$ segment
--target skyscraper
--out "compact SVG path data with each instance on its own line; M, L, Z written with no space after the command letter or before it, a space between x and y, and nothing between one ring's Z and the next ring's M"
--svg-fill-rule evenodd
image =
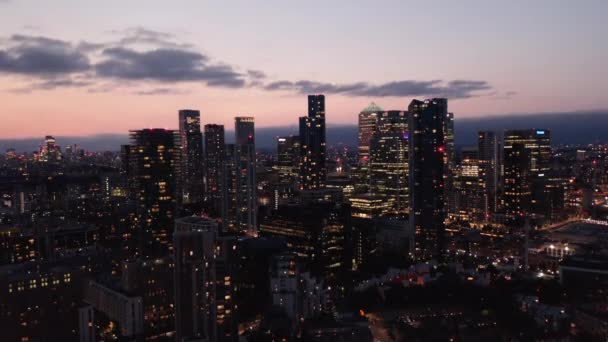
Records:
M369 164L370 160L370 146L372 138L377 129L378 118L383 112L382 108L381 108L373 102L365 108L359 113L358 120L358 162L353 174L356 190L358 192L366 192L369 190L370 174Z
M184 204L198 203L202 203L203 199L204 182L203 173L203 143L200 122L200 111L186 109L179 111L179 131L181 146L181 190L182 200Z
M409 147L408 116L407 112L401 111L378 112L377 126L370 140L369 156L369 189L371 193L383 197L388 202L392 204L392 213L409 213L409 157L408 153Z
M448 213L452 211L455 205L454 176L456 172L455 157L454 130L454 113L448 112L445 119L444 137L445 143L444 166L446 170L444 177L445 177L445 185L444 183L446 206L446 212Z
M57 145L56 140L53 136L47 135L45 138L44 143L40 146L39 155L39 160L45 162L54 163L58 162L62 160L62 155L60 147Z
M551 149L550 142L550 131L542 129L528 129L526 130L507 130L504 134L504 189L503 196L505 213L508 220L514 224L521 224L528 215L532 213L546 215L545 191L549 185Z
M214 337L214 333L212 324L215 313L214 301L215 295L213 288L216 278L214 264L214 253L217 236L217 225L214 221L196 217L187 217L176 220L173 238L175 261L174 277L175 315L176 340L181 341L185 339L200 338L210 339Z
M225 159L225 134L223 125L209 124L204 126L205 168L206 190L206 195L213 209L213 215L221 215L223 186L222 179L224 177Z
M453 189L454 195L454 206L450 214L454 220L466 222L475 226L481 226L487 222L489 217L485 214L489 212L488 207L488 195L486 188L484 169L484 162L479 159L477 150L469 150L463 150L460 164L454 176L454 185Z
M178 201L180 155L179 136L176 131L161 129L144 129L130 132L131 144L131 151L129 155L129 175L131 187L133 191L132 195L137 205L137 216L139 225L138 244L139 253L147 257L165 256L170 246L174 218Z
M238 213L238 202L237 202L239 170L237 156L237 146L234 144L225 144L225 163L221 180L221 205L222 227L222 232L237 232L239 227L237 219Z
M238 338L234 323L234 301L231 289L233 288L228 255L234 250L218 235L217 223L210 219L192 216L179 219L175 221L175 230L173 234L175 261L174 280L176 340L230 341Z
M299 168L300 146L300 136L293 136L277 137L277 165L279 176L279 181L282 183L287 183L292 184L298 181Z
M370 152L370 143L373 135L376 131L379 117L383 112L382 108L381 108L373 102L365 108L359 113L358 122L358 143L359 165L364 165L368 163Z
M257 232L257 193L256 170L255 133L253 117L235 117L236 150L237 166L238 170L237 177L237 223L239 231Z
M410 187L410 223L415 234L415 247L414 254L416 258L425 259L442 256L444 249L444 241L446 210L445 191L444 187L447 169L445 164L446 144L446 121L448 116L447 107L447 99L436 98L422 101L414 100L409 105L409 125Z
M478 157L486 186L486 194L488 201L488 210L485 215L489 218L491 214L498 212L499 201L498 196L500 185L500 179L502 164L501 159L501 143L500 138L496 132L490 131L478 131Z
M300 190L313 190L325 188L327 171L325 159L326 157L326 135L325 112L325 99L324 95L308 95L308 116L300 118L299 122L300 126L301 151L300 158Z

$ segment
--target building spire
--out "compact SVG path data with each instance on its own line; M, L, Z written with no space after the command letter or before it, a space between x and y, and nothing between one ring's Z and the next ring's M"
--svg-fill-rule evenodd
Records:
M366 113L379 112L383 111L383 109L374 102L371 102L368 106L363 109L362 112Z

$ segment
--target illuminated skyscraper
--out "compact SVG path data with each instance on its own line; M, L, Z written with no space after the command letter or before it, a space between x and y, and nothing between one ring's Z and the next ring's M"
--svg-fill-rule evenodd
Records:
M364 165L368 163L370 154L370 143L373 135L376 131L379 117L383 112L382 108L381 108L373 102L365 108L359 113L358 124L358 143L359 165Z
M498 196L500 185L500 178L502 165L501 158L501 142L500 138L496 132L490 131L480 131L478 134L478 159L481 164L484 180L486 185L486 189L488 201L488 210L485 215L488 217L498 211L499 201Z
M288 183L292 184L298 182L300 149L300 136L286 136L277 138L277 165L279 176L279 181L282 183Z
M222 232L237 232L239 226L237 221L238 207L237 203L238 183L239 172L237 156L237 146L234 144L225 144L225 164L223 170L221 188L221 205L222 227Z
M464 222L478 226L486 223L489 218L485 215L488 211L488 200L484 175L484 163L478 157L478 152L475 150L463 150L460 164L454 176L454 207L450 214L453 220Z
M504 187L503 198L506 217L514 224L521 224L526 217L532 213L546 215L546 205L545 192L549 184L551 151L550 138L550 131L542 129L528 129L526 130L507 130L504 134Z
M445 148L444 161L444 167L446 168L444 190L445 188L446 212L448 213L452 211L455 205L454 176L456 172L455 157L454 132L454 114L448 111L444 122L445 126L444 131Z
M62 155L60 147L56 144L56 140L53 136L47 135L44 142L40 147L39 154L39 160L43 162L55 163L62 160Z
M378 118L383 112L382 108L381 108L373 102L365 108L359 113L358 120L358 163L353 173L353 177L355 182L355 187L357 192L366 192L369 190L370 174L369 166L370 158L370 146L372 138L377 129Z
M197 203L202 203L203 199L204 182L203 173L203 145L200 122L200 112L196 110L179 110L179 131L181 147L181 190L182 200L184 204Z
M278 176L278 181L272 182L269 186L269 191L271 195L270 205L276 211L280 204L285 204L296 200L299 180L300 139L300 136L292 136L277 137L277 160L274 169Z
M378 112L377 126L370 140L370 157L368 166L369 170L369 191L377 196L384 197L386 201L392 204L391 213L409 213L409 157L408 153L409 147L408 116L407 112L401 111Z
M138 247L139 253L147 257L165 256L168 251L171 241L171 235L173 228L173 221L177 206L179 193L178 188L180 157L179 134L175 131L163 129L144 129L130 132L131 144L131 150L129 154L129 173L130 183L133 190L132 196L137 206L137 215L139 226Z
M223 179L225 170L225 134L223 125L209 124L204 126L205 166L206 192L207 197L213 209L215 215L220 215L222 206Z
M325 111L325 99L324 95L308 95L308 116L300 118L299 122L300 126L301 151L300 158L300 190L313 190L325 188L327 171L325 157L326 159L326 134Z
M238 230L253 232L257 231L257 197L256 164L255 137L254 121L254 117L235 117L235 123L237 171L237 214L236 214Z
M439 257L443 254L445 246L444 236L445 232L446 204L444 187L447 171L446 164L446 137L445 130L447 126L446 121L448 117L447 104L447 99L435 98L423 101L413 100L409 106L409 143L410 177L410 223L415 234L415 257L421 259Z

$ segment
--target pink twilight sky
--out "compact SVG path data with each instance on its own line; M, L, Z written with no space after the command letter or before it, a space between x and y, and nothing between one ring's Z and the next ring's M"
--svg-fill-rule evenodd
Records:
M352 1L241 1L221 2L189 1L95 1L56 0L52 4L35 0L0 0L0 139L54 135L88 135L100 133L120 133L143 127L176 128L179 108L200 109L203 123L221 123L232 129L234 115L254 115L258 126L296 125L298 116L306 112L306 92L325 92L329 124L356 124L357 113L372 100L385 109L405 109L412 98L447 96L456 118L517 113L560 112L608 108L608 20L608 0L570 1ZM309 81L310 87L295 84L301 80Z

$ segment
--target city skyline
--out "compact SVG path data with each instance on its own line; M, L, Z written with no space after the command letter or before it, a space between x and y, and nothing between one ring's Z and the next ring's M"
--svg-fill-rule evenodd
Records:
M510 4L495 5L483 3L415 5L393 2L347 6L337 3L327 7L296 5L285 8L281 4L228 7L187 2L192 11L183 11L158 2L147 3L146 11L138 15L135 26L132 17L124 15L141 4L108 3L102 7L58 3L55 15L43 16L32 1L0 1L0 9L8 14L0 25L3 34L0 40L0 97L3 102L1 137L22 138L48 134L81 136L103 133L119 133L143 127L177 128L172 115L179 108L200 109L202 124L215 123L230 126L233 116L253 114L259 127L288 125L306 112L302 94L324 93L332 99L327 103L328 125L355 123L358 112L373 100L387 109L403 110L412 98L444 96L450 98L452 110L462 118L518 113L579 111L605 108L603 91L607 81L598 74L608 53L605 46L592 43L601 40L606 2L592 1L586 6L565 3L541 2L526 6L526 12ZM402 18L402 26L366 25L368 21L398 22ZM431 12L439 19L431 31L425 29ZM572 16L580 20L576 25L566 25ZM78 25L82 30L70 30L71 25ZM314 14L315 25L307 24ZM449 20L451 14L457 17L458 21ZM258 16L247 15L256 9ZM225 25L226 19L237 24Z
M607 1L539 0L521 5L478 0L419 2L405 0L306 2L219 2L142 0L93 2L59 0L47 5L33 0L0 0L0 226L0 329L3 341L138 341L178 342L339 341L368 342L427 341L608 341L608 124L606 61Z

